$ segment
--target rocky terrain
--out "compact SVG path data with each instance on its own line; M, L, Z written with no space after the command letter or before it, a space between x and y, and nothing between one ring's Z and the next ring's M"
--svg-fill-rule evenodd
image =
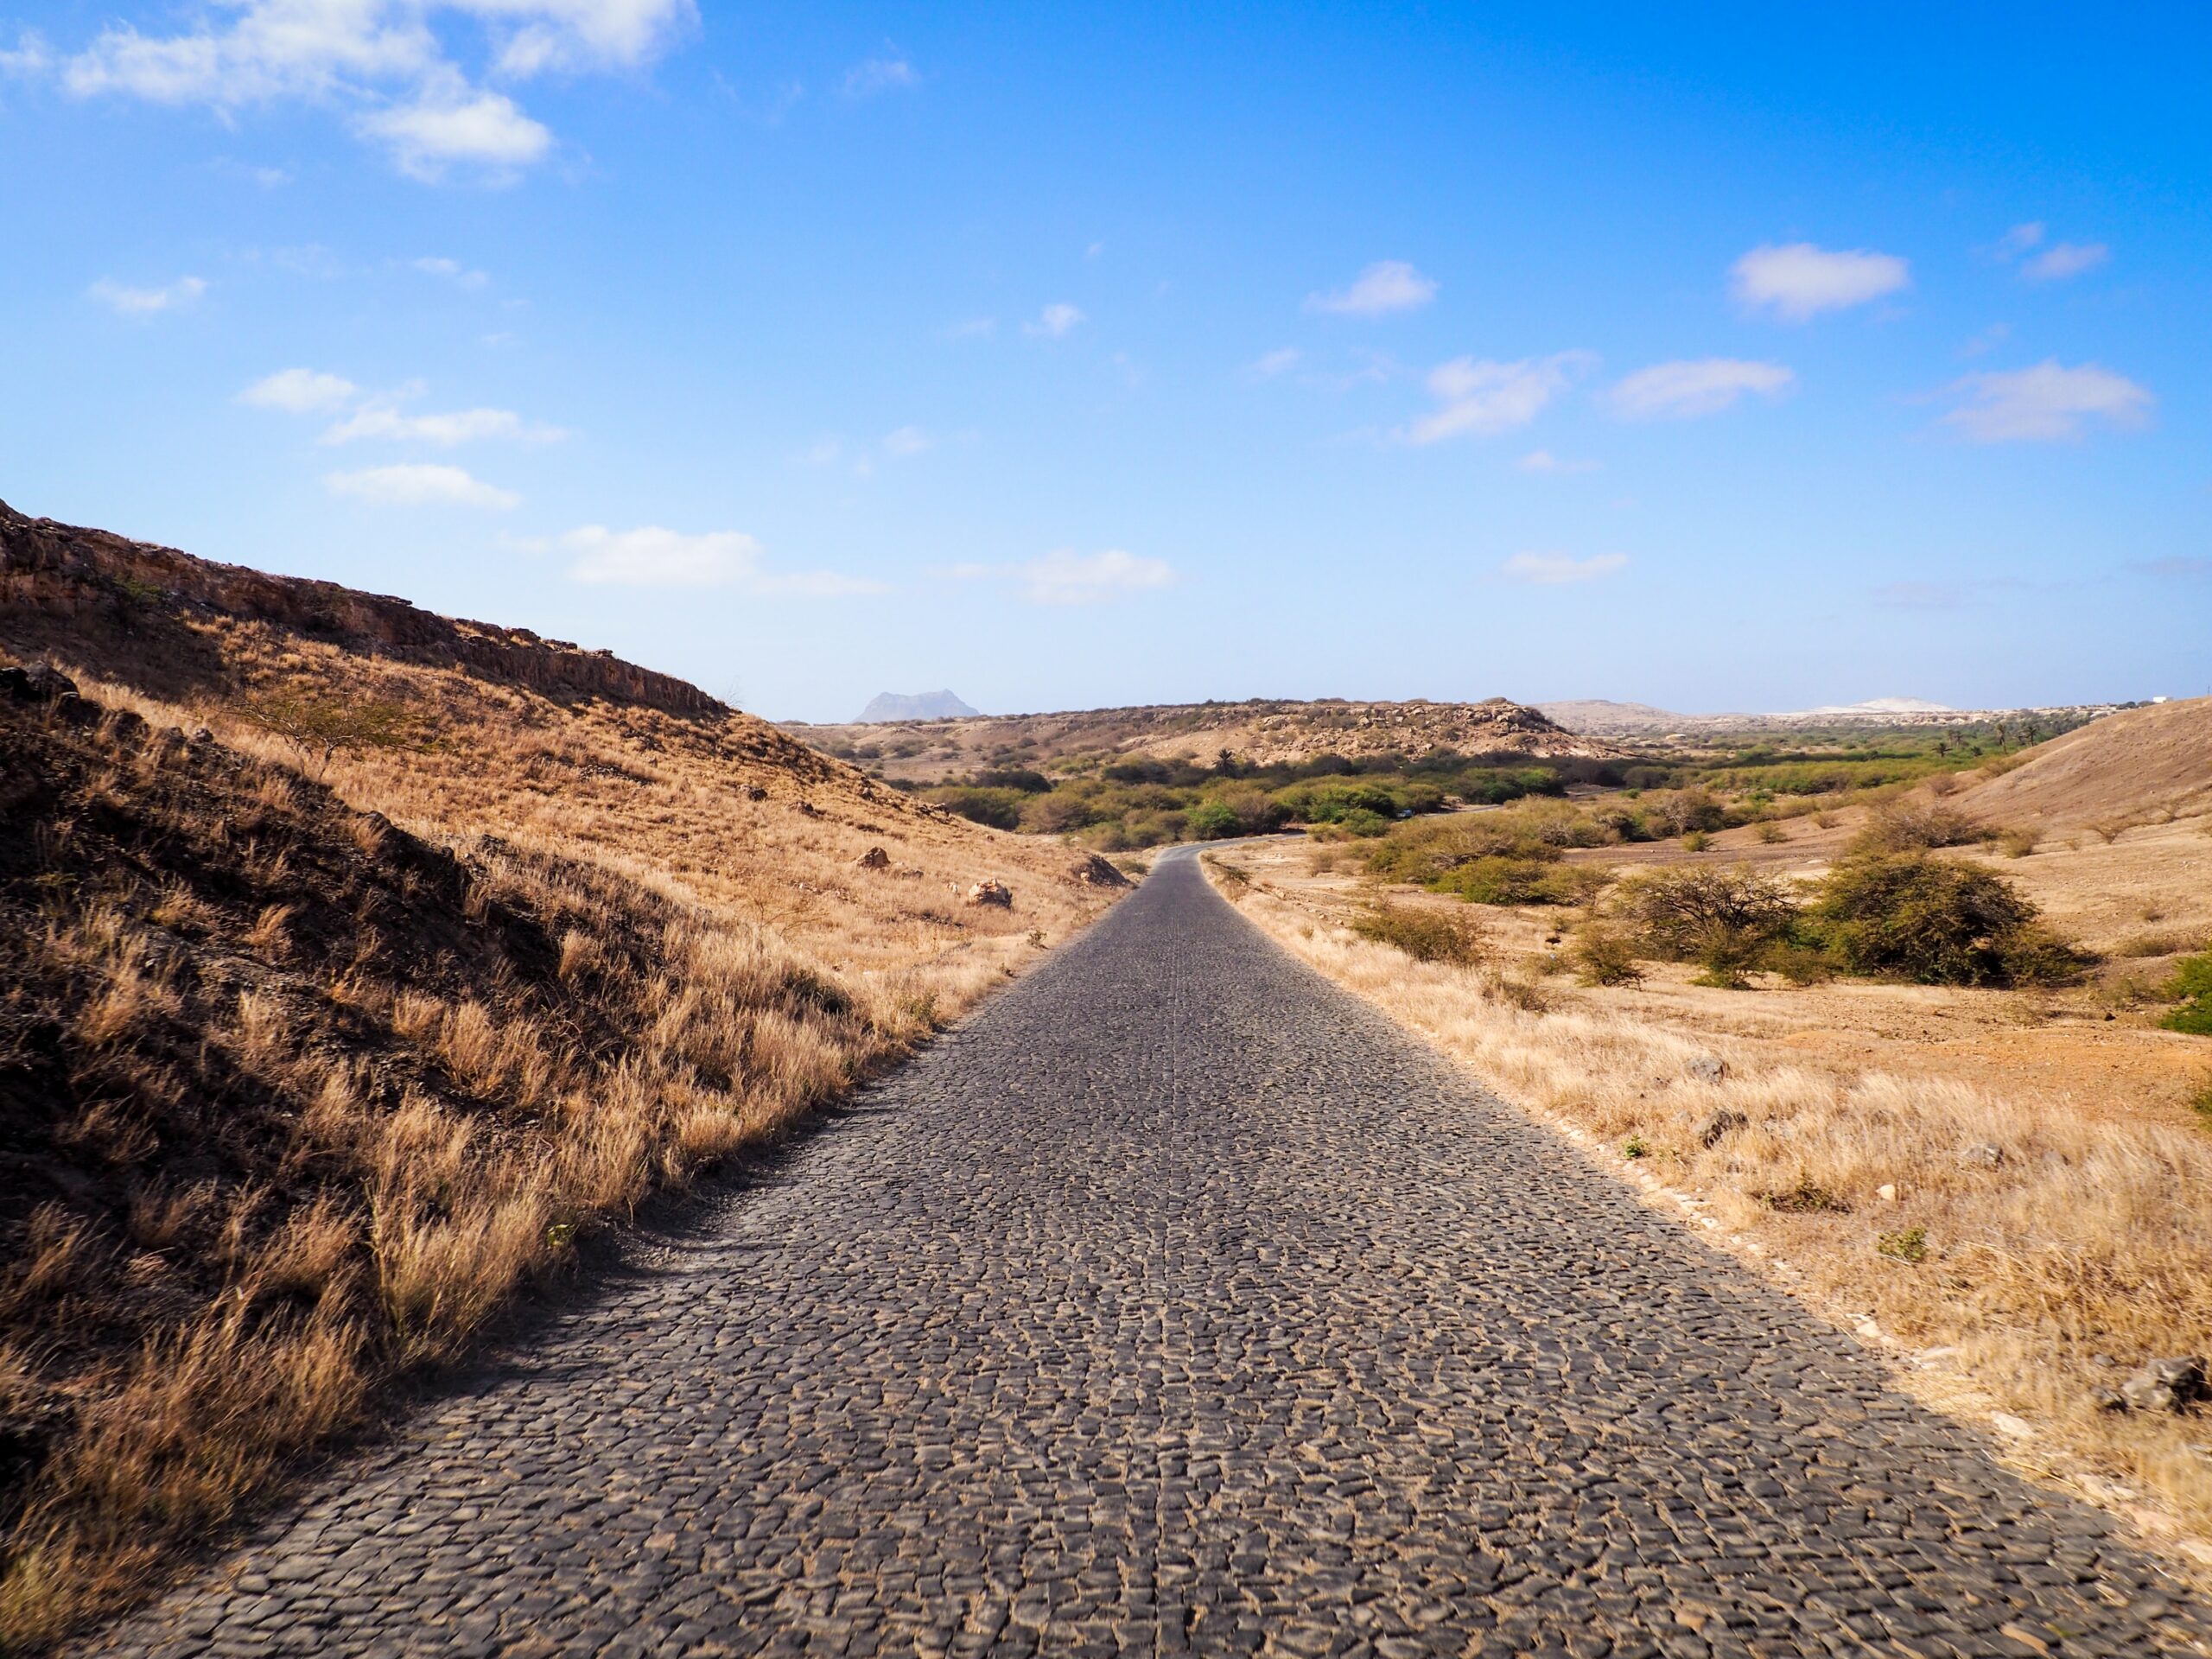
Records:
M1642 703L1593 699L1553 701L1534 705L1538 711L1570 731L1596 738L1707 740L1724 735L1752 735L1763 733L1803 734L1816 728L1927 728L2006 723L2037 723L2046 730L2101 716L2126 705L2107 703L2063 705L2025 709L1961 710L1910 698L1878 698L1860 703L1782 713L1683 714Z

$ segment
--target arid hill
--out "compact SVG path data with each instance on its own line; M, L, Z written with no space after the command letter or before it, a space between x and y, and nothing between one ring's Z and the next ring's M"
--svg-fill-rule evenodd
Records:
M923 806L681 682L599 653L324 584L270 576L0 510L0 1651L29 1650L156 1587L181 1559L283 1484L290 1460L367 1421L404 1379L467 1351L520 1292L561 1278L583 1237L899 1054L1109 902L1120 874L1058 842L1002 835Z
M2212 809L2212 698L2196 698L2120 711L2028 751L2024 764L1960 793L1957 802L1991 823L2035 823L2054 832L2101 824L2129 824Z
M1330 754L1357 760L1395 753L1414 758L1446 749L1472 757L1485 754L1599 758L1618 753L1611 745L1570 733L1535 710L1499 697L1473 703L1257 700L923 721L839 725L788 724L789 730L826 752L851 758L895 779L931 781L1000 766L1043 768L1086 756L1191 756L1210 764L1224 749L1249 766L1293 764Z
M2072 725L2113 712L2113 704L2065 705L2029 709L1967 710L1949 709L1910 698L1881 698L1858 704L1788 712L1684 714L1637 702L1592 699L1551 701L1535 705L1540 712L1569 731L1593 737L1634 740L1681 739L1692 743L1756 734L1803 737L1823 730L1863 734L1872 729L1921 729L2020 722L2049 731L2055 726Z

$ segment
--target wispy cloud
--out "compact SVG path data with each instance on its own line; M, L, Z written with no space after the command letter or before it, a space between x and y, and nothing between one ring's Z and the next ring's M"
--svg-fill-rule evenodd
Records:
M1742 256L1732 269L1732 290L1738 302L1750 308L1768 310L1789 321L1804 321L1824 311L1852 308L1904 289L1910 283L1907 261L1897 256L1865 250L1830 251L1803 242L1788 245L1762 245Z
M1938 611L1961 608L1969 597L1967 589L1959 584L1916 580L1901 580L1875 586L1868 591L1868 599L1878 608L1903 611Z
M1545 358L1504 362L1462 357L1440 365L1427 376L1427 385L1440 407L1414 422L1402 435L1406 442L1422 446L1460 435L1491 435L1529 424L1570 383L1573 375L1596 360L1592 353L1571 350Z
M2024 264L2022 275L2032 281L2045 282L2068 279L2107 263L2110 248L2102 243L2080 244L2060 242Z
M1439 284L1404 261L1380 261L1367 265L1348 288L1334 293L1309 294L1305 305L1310 311L1373 317L1416 308L1429 303L1438 291Z
M2044 238L2047 226L2041 221L2027 221L2012 226L2000 238L1995 246L1995 255L2001 261L2009 261L2039 245Z
M486 271L467 268L459 262L445 257L424 257L411 261L411 267L417 271L448 281L461 288L474 290L488 286L491 279Z
M534 442L556 442L569 435L563 429L525 420L514 411L491 408L409 414L388 404L371 404L330 427L321 435L321 443L334 446L363 440L424 442L447 448L489 438Z
M240 403L298 414L327 411L345 407L358 391L353 382L337 375L303 368L289 368L271 374L249 386L239 394Z
M49 73L54 66L54 60L44 36L36 30L26 28L19 30L16 48L0 49L0 76L35 80Z
M870 97L893 89L910 87L918 84L919 77L910 63L902 58L893 56L877 56L866 60L849 69L842 80L842 90L846 97L858 99Z
M885 451L893 456L903 458L918 455L934 447L931 435L923 428L914 425L906 425L896 429L886 435L882 442Z
M2212 578L2212 557L2189 556L2175 556L2153 560L2133 562L2127 568L2134 573L2161 579L2195 580Z
M517 493L479 480L461 468L449 465L415 463L326 474L323 482L332 493L379 505L404 506L452 505L503 511L518 507L521 499Z
M1267 352L1248 366L1248 372L1257 378L1274 378L1287 372L1298 366L1302 359L1302 353L1298 348L1287 346Z
M573 530L559 538L561 546L573 556L569 575L578 582L592 585L667 588L736 587L755 594L834 597L885 592L880 583L830 572L778 573L762 568L762 548L752 535L734 531L685 533L654 525L618 531L596 524Z
M1723 411L1747 394L1775 398L1787 392L1796 383L1793 371L1774 362L1725 359L1708 359L1656 364L1625 377L1613 387L1607 399L1616 414L1625 419L1690 418Z
M122 315L144 317L195 305L209 285L197 276L186 276L159 288L145 288L125 285L104 278L93 283L88 290L88 296Z
M1033 337L1046 338L1060 338L1087 320L1085 314L1072 303L1057 302L1046 305L1036 320L1024 325L1023 332Z
M1497 574L1503 580L1528 585L1554 586L1588 583L1610 576L1626 568L1629 561L1625 554L1610 553L1577 558L1565 553L1525 551L1515 554L1502 565Z
M2138 383L2092 362L2070 368L2050 359L2027 370L1967 375L1948 389L1963 401L1942 418L1974 442L2055 441L2078 438L2093 422L2125 429L2144 426L2156 401L2152 393Z
M385 149L403 172L435 180L457 164L497 176L540 161L552 148L551 134L507 97L481 84L486 75L513 84L538 75L629 70L648 63L696 25L692 0L234 0L179 33L145 35L129 23L111 24L58 67L66 90L79 97L128 96L158 104L207 106L227 116L249 107L288 102L349 111L353 131ZM452 32L434 26L442 14L481 25L489 49L475 79L446 50Z
M948 326L944 331L945 337L950 339L988 338L996 333L997 322L995 317L980 316L962 321Z
M1058 606L1087 604L1173 585L1178 578L1166 561L1114 549L1087 555L1063 548L1031 560L1002 564L967 563L950 567L939 574L958 580L1002 580L1016 584L1030 602Z
M1519 470L1536 474L1563 475L1582 474L1599 470L1603 464L1596 461L1562 459L1544 449L1538 449L1522 456L1515 464Z

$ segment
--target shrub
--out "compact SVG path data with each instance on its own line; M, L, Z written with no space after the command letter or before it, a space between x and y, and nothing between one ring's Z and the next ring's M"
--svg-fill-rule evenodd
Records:
M1772 844L1786 842L1789 838L1788 832L1780 823L1770 820L1760 823L1756 832L1758 840L1764 843Z
M1853 851L1871 853L1903 853L1968 844L1984 839L1988 833L1978 821L1957 809L1933 800L1917 800L1907 798L1889 802L1876 810L1853 845Z
M974 787L956 785L931 789L925 798L972 822L1008 830L1019 829L1023 811L1031 798L1026 791L1014 789Z
M1481 960L1485 950L1483 931L1477 919L1462 912L1428 907L1380 905L1354 918L1351 928L1363 938L1392 946L1419 961L1465 966Z
M1694 956L1703 970L1692 982L1713 988L1736 990L1749 988L1749 974L1764 957L1766 941L1752 931L1716 925L1703 935Z
M2028 856L2035 851L2039 841L2039 836L2033 830L2014 829L2001 831L1998 837L1998 846L2006 856L2016 859Z
M1828 958L1820 950L1792 941L1781 939L1769 948L1764 963L1792 986L1802 988L1827 982L1834 976Z
M1738 944L1753 951L1783 935L1798 915L1798 904L1780 879L1739 866L1725 868L1694 868L1656 870L1624 883L1621 910L1637 924L1645 944L1656 954L1678 959L1698 959L1718 942Z
M1698 853L1707 849L1711 846L1712 838L1708 831L1694 830L1682 836L1682 847L1688 852Z
M1639 984L1644 977L1636 956L1632 941L1619 932L1602 927L1588 927L1577 937L1570 953L1581 984L1596 987L1619 987Z
M1862 855L1838 865L1826 880L1810 917L1837 960L1852 972L1923 983L1987 986L2050 982L2078 971L2082 959L2071 948L2036 925L2037 908L2005 879L1986 867L1911 853Z
M2182 1004L2160 1020L2163 1028L2187 1033L2212 1036L2212 950L2186 958L2179 963L2172 978L2162 988L2162 995ZM2200 1110L2206 1096L2199 1096Z
M1491 856L1462 865L1429 883L1430 890L1455 894L1468 902L1503 906L1538 905L1574 905L1587 902L1610 881L1610 873L1594 866L1569 866L1549 860L1530 857Z
M1910 1264L1917 1264L1924 1261L1928 1253L1925 1227L1914 1226L1905 1229L1881 1233L1877 1236L1876 1248L1879 1254Z
M1236 836L1244 832L1242 823L1232 807L1217 798L1201 802L1189 810L1185 817L1188 831L1194 839L1211 840Z

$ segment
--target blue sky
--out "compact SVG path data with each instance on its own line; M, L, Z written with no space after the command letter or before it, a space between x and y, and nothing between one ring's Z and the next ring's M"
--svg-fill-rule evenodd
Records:
M0 3L0 204L14 232L0 272L0 495L19 508L613 648L779 718L844 719L876 690L950 687L991 712L1244 696L1621 697L1687 709L1791 708L1903 694L1971 707L2203 693L2212 676L2212 19L2202 8L1945 7L1771 8L723 6L671 0L245 0L211 5Z

